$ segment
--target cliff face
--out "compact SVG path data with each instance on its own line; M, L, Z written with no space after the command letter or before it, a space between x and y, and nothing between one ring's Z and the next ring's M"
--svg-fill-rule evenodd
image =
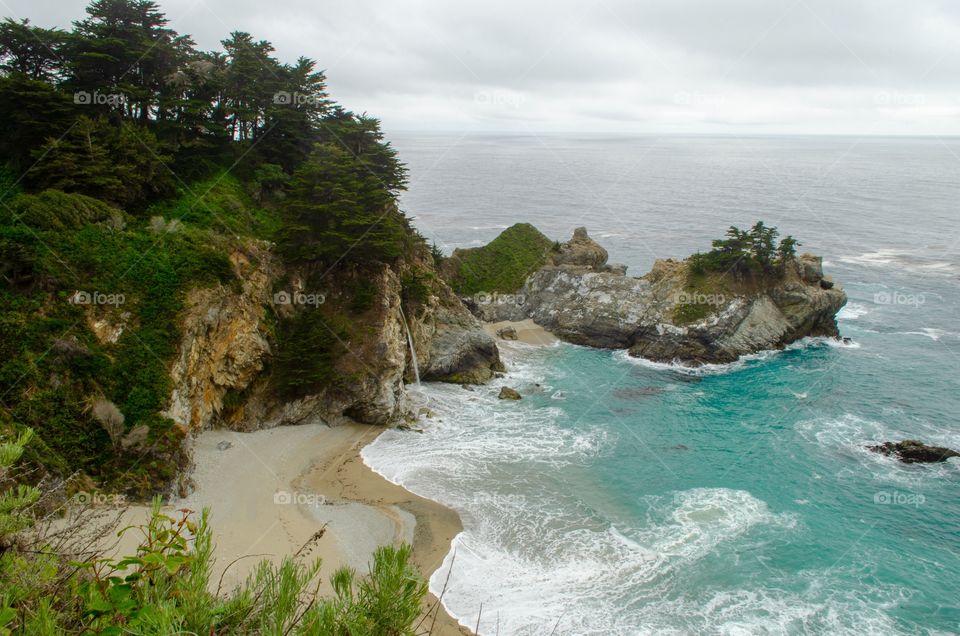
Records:
M687 261L658 260L649 274L639 278L627 277L623 266L606 264L607 252L588 237L585 229L580 228L553 259L553 263L532 274L516 294L472 304L472 309L485 320L517 320L530 318L563 339L578 344L607 348L628 348L631 355L658 361L681 361L695 364L732 362L742 355L782 347L805 336L838 336L835 315L846 302L846 294L823 277L818 257L805 255L788 263L782 275L736 280L731 275L691 277Z
M378 425L389 425L402 419L409 410L403 383L415 377L406 328L409 324L422 379L480 383L490 379L501 366L496 344L482 329L479 322L441 280L435 278L426 297L404 303L403 277L410 268L428 272L432 265L426 260L331 276L322 302L327 315L340 316L350 324L349 336L339 336L344 351L334 363L335 382L294 398L283 397L276 389L271 369L276 347L275 324L268 306L280 321L306 310L293 304L275 303L274 288L281 279L292 281L293 292L304 291L301 272L286 272L265 243L252 243L245 252L230 257L242 286L239 291L222 286L195 290L189 295L178 356L170 372L174 387L166 414L185 430L200 430L217 424L244 431L316 420L334 425L348 419ZM350 288L360 276L373 292L370 307L359 312L350 310Z
M199 430L207 427L222 408L224 398L229 390L241 391L247 388L262 370L271 350L264 322L273 282L280 273L280 266L264 242L251 242L245 251L235 251L230 257L236 277L242 284L239 292L224 286L193 290L188 295L179 353L170 371L174 386L169 406L164 414L184 429Z

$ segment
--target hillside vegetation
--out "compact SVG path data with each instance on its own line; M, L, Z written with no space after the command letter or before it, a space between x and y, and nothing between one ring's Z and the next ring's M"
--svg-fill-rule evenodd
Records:
M0 329L0 634L410 634L426 586L408 564L408 549L379 551L370 579L338 573L332 600L309 600L316 568L287 562L276 568L264 565L243 588L217 598L207 591L211 545L206 519L170 519L156 511L137 554L117 562L52 544L33 522L77 492L119 492L142 498L169 491L185 460L182 443L187 432L164 414L172 391L170 371L180 344L188 294L199 287L239 291L244 284L236 259L268 250L279 258L283 275L296 275L317 290L336 284L346 300L326 306L302 306L282 314L267 307L276 391L291 398L343 380L331 372L345 345L365 337L355 316L371 309L374 291L363 273L430 252L397 205L396 196L405 186L406 172L374 118L345 110L327 95L325 77L313 60L278 61L271 43L239 31L228 34L218 51L199 50L189 36L175 32L158 6L149 0L94 0L70 30L43 28L8 18L0 24ZM404 275L404 303L415 303L429 295L429 277L415 272ZM229 395L225 407L235 407L243 396Z
M461 295L472 295L482 292L491 293L496 292L511 293L519 289L528 276L545 265L555 244L530 223L519 223L508 228L488 244L482 247L456 250L448 266L453 273L450 282L454 290Z
M324 74L306 57L289 64L275 59L271 43L234 31L222 43L223 51L199 51L188 36L175 33L156 4L143 0L95 0L71 30L45 29L9 19L0 24L0 307L5 336L0 349L0 429L12 434L29 426L37 434L27 459L64 478L78 471L102 487L143 496L166 488L177 472L182 432L162 413L171 395L170 367L180 340L179 325L187 292L196 287L241 287L229 257L254 241L272 242L287 271L296 271L318 290L350 273L399 260L424 246L395 202L405 183L405 170L374 119L344 110L327 96ZM356 322L343 313L364 311L371 292L360 282L350 291L357 298L345 307L304 307L275 320L275 370L280 391L295 397L335 381L331 370Z

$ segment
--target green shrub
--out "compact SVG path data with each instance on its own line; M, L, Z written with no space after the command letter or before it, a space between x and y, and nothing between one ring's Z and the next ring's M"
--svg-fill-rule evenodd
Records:
M378 292L377 286L372 282L365 278L359 278L353 284L351 290L352 295L350 309L356 313L362 313L372 308Z
M460 251L457 271L451 285L456 292L462 295L470 295L480 292L496 292L511 293L517 291L531 274L546 264L554 243L533 226L525 222L509 227L485 247Z
M412 272L401 277L401 298L407 304L424 304L429 300L431 293L431 283L433 276L427 272Z
M300 563L288 557L278 565L262 561L243 585L221 597L210 592L214 550L208 510L204 509L197 521L187 509L172 517L162 512L159 498L154 500L148 523L123 529L120 534L133 532L141 534L135 554L114 559L97 555L79 563L72 560L72 554L59 554L40 538L21 547L17 534L32 524L31 506L41 497L38 489L7 482L8 472L31 439L28 432L13 440L0 440L0 592L0 634L50 634L75 633L108 635L225 634L413 636L427 590L426 582L410 563L412 552L408 545L377 548L369 575L361 577L346 567L335 572L331 579L334 595L330 598L316 597L315 584L321 562Z
M274 358L272 368L272 380L278 392L286 398L296 398L318 391L336 381L335 363L346 350L344 343L350 338L345 328L324 315L320 308L306 307L299 310L291 317L280 321L278 332L278 350Z
M35 195L29 194L20 194L11 201L9 206L18 220L32 227L45 230L57 230L78 229L89 223L107 222L119 225L125 220L123 213L118 209L100 200L80 194L69 194L56 190L45 190Z

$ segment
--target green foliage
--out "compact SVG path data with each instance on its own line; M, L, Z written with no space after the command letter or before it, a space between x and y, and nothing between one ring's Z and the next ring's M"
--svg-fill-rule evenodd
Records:
M412 553L408 544L399 548L381 547L374 552L374 563L369 577L358 581L355 573L348 569L341 569L331 578L335 596L324 604L304 622L305 633L338 636L349 636L356 634L411 636L416 633L412 627L420 612L420 605L427 592L427 584L409 563Z
M56 138L51 138L33 153L36 161L27 174L28 181L37 189L54 189L85 194L122 206L142 206L148 201L172 191L174 181L168 166L172 158L164 154L154 134L148 129L130 122L122 122L118 125L104 117L93 119L81 115L66 133Z
M782 272L786 263L793 259L798 242L791 236L787 236L777 244L776 240L779 234L776 228L766 226L762 221L758 221L750 230L744 231L732 225L726 232L726 237L712 241L713 248L710 252L694 255L690 260L690 271L694 274L703 274L707 272L733 273L739 276L751 273L773 274Z
M0 24L0 245L0 324L6 337L0 343L0 389L13 417L36 430L37 440L28 450L31 460L61 475L80 469L106 487L117 486L142 495L159 489L174 476L180 439L171 421L161 415L172 391L168 370L182 336L179 324L188 290L224 283L239 286L226 255L250 238L277 242L288 264L324 270L338 263L393 262L418 245L395 197L405 186L406 172L374 118L346 111L328 99L324 76L307 57L288 65L275 58L272 44L240 31L229 34L222 52L202 51L172 28L157 4L149 0L94 0L68 32L8 20ZM277 381L283 395L330 385L350 325L335 315L309 311L278 323ZM147 446L135 453L118 448L89 413L94 398L109 400L123 412L126 431L144 423L151 429ZM375 292L358 283L348 309L362 313L373 306ZM85 305L69 302L78 292L107 294L123 302ZM424 299L430 280L411 280L404 287L406 301ZM114 338L102 341L90 330L92 324L116 328Z
M40 497L40 492L37 488L23 484L13 483L10 473L13 466L22 456L25 448L33 436L33 431L27 428L14 439L6 440L0 437L0 551L6 549L13 535L30 525L28 510Z
M42 441L40 463L57 472L81 469L106 479L123 479L132 491L149 492L174 476L177 439L171 436L170 421L157 415L168 401L171 388L168 368L180 339L178 319L189 288L233 280L232 269L216 239L191 225L160 237L143 223L116 223L124 218L119 211L99 201L80 195L45 190L37 195L18 194L8 206L13 212L0 215L0 265L9 284L0 285L0 323L9 337L0 342L0 391L9 396L13 417L36 430ZM87 410L87 396L103 395L121 408L128 429L142 423L151 426L151 450L146 457L117 454L105 433ZM125 327L116 343L101 344L85 327L88 314ZM85 305L69 302L76 290L110 296L115 304Z
M121 225L125 220L124 214L118 209L100 200L80 194L68 194L58 190L45 190L35 195L29 194L19 194L11 200L8 207L0 210L0 215L5 216L5 222L11 223L15 221L4 213L12 213L17 220L36 229L47 230L77 230L90 223L109 223L113 225Z
M430 251L433 262L435 268L439 269L442 265L446 257L445 256L442 250L435 242L430 242Z
M245 583L228 594L218 597L210 592L214 547L207 509L195 521L186 509L176 516L165 515L157 498L147 524L125 528L122 533L137 532L142 537L134 554L117 559L99 557L78 564L47 550L20 552L16 547L0 552L0 633L49 634L72 633L114 635L221 634L375 636L412 636L428 586L410 563L410 546L383 547L376 549L370 574L361 578L348 568L336 571L331 580L335 593L331 598L318 597L315 590L320 561L304 564L287 557L278 565L262 561Z
M405 304L423 304L427 302L431 296L432 282L434 278L433 274L429 272L411 272L401 277L401 297Z
M334 143L318 144L312 154L294 173L284 211L284 234L280 248L287 258L294 261L317 261L331 265L338 262L374 261L391 262L401 255L410 241L410 232L405 218L397 207L393 194L367 162L364 155L355 155Z
M66 39L66 33L58 29L47 29L30 25L29 20L17 21L8 17L0 25L0 69L11 75L17 75L34 80L52 80L55 76Z
M168 220L174 220L201 228L206 228L237 236L251 236L271 240L278 233L280 226L279 214L273 209L260 207L247 192L242 182L233 174L221 170L209 177L178 188L177 196L151 205L144 216L158 216Z
M336 380L335 363L346 350L345 342L349 340L347 329L324 314L321 308L307 307L297 311L292 317L280 321L278 332L278 350L273 362L273 381L279 393L288 398L300 397L328 386Z
M351 289L352 294L351 301L351 310L356 313L362 313L372 308L378 291L377 287L373 282L366 278L359 278L353 282Z
M681 326L695 323L707 317L710 313L711 309L709 305L702 303L678 303L674 308L672 319L674 325Z
M468 295L480 292L497 292L512 293L519 289L528 276L546 264L549 254L555 244L530 224L520 223L506 229L495 239L484 247L458 252L459 261L456 274L450 285L461 295Z

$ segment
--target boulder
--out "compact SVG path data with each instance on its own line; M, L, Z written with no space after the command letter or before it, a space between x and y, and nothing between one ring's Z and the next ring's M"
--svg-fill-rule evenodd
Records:
M421 356L421 377L425 380L450 382L458 384L482 384L493 378L495 372L503 369L495 339L485 332L477 319L451 294L449 305L436 305L427 311L423 319L417 320L414 329L416 341L430 343Z
M562 245L560 251L554 255L553 260L554 265L590 268L598 271L603 269L607 262L608 254L604 248L590 238L585 227L580 227L575 230L571 239Z
M929 446L915 440L904 440L900 442L886 442L882 444L866 446L870 450L888 456L895 456L904 463L933 463L942 462L952 457L960 457L960 452L944 447Z
M506 340L516 341L519 337L516 329L512 326L508 326L497 330L496 334L500 338Z
M822 258L808 253L799 256L798 263L801 269L801 277L803 281L812 284L817 283L824 278L822 264Z
M519 400L523 398L520 393L514 389L504 386L501 390L498 396L500 400Z

